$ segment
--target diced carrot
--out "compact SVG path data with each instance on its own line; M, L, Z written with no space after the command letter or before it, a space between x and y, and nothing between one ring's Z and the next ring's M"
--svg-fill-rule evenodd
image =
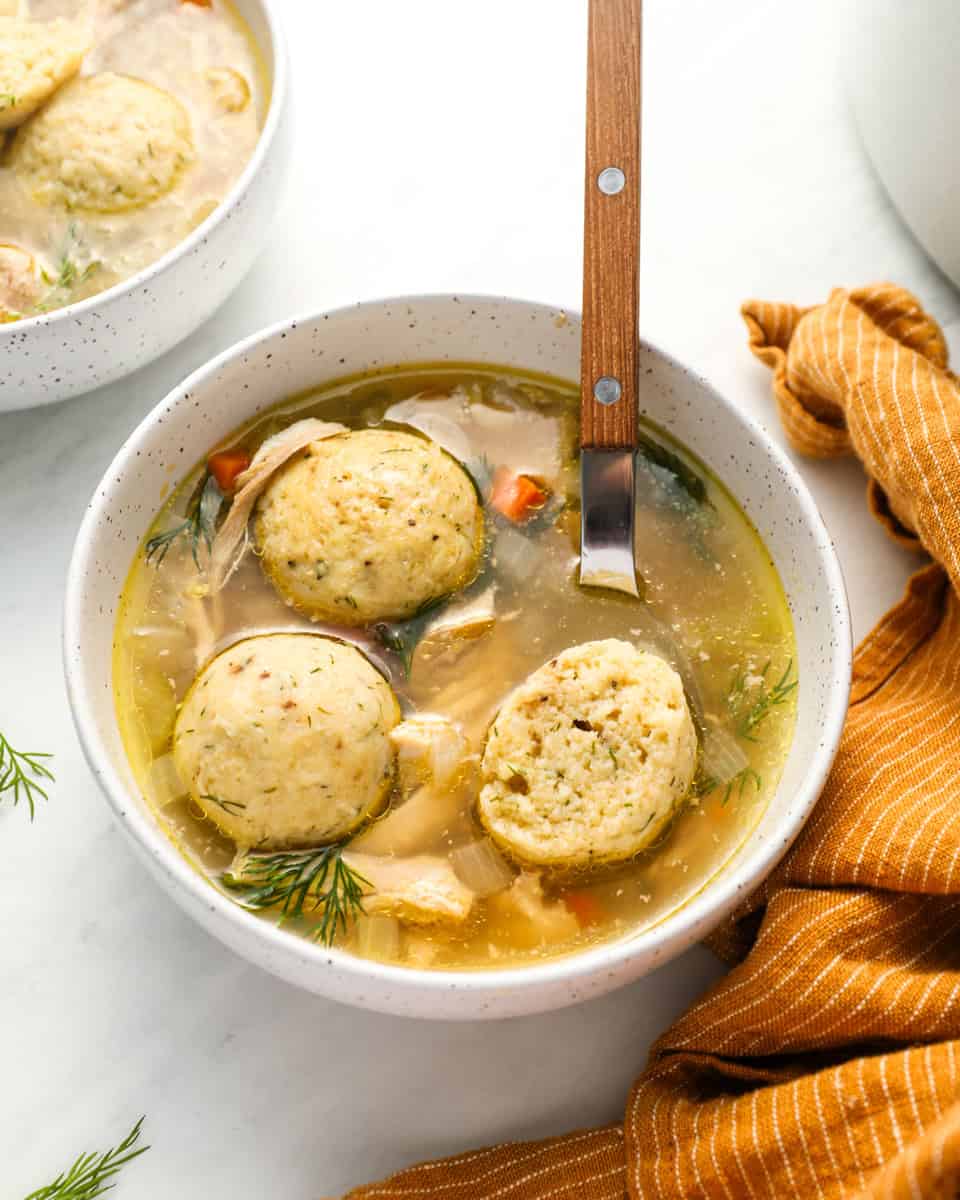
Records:
M572 890L564 893L562 898L565 906L576 917L581 929L598 924L603 920L604 910L599 900L591 892L580 890Z
M202 7L212 7L212 0L180 0L181 3L190 3Z
M549 495L542 486L529 476L515 473L506 467L499 467L494 476L490 500L490 505L513 523L521 523L529 519L537 509L542 508Z
M248 453L241 449L231 449L212 454L208 460L207 467L222 492L229 495L234 490L237 477L250 466L251 459Z

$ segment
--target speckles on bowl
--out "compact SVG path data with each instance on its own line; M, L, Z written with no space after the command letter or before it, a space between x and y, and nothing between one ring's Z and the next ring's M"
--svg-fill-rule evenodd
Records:
M800 703L795 741L777 795L757 829L722 875L685 907L651 931L575 956L516 971L453 975L382 966L312 945L242 911L196 875L156 827L125 766L114 715L110 673L113 628L120 584L154 513L151 502L173 467L176 479L187 473L206 450L256 413L294 393L385 363L448 360L513 365L573 379L579 375L579 320L571 313L558 329L558 309L504 299L460 296L391 299L285 322L222 354L183 383L137 428L112 465L85 514L67 587L65 638L68 685L81 741L119 822L156 877L185 909L228 946L295 984L342 1001L404 1015L475 1018L517 1015L556 1008L629 982L692 945L738 903L785 851L817 796L836 747L845 712L850 663L850 637L844 590L832 545L811 499L787 459L732 402L654 347L641 347L646 414L672 431L720 474L751 516L773 555L788 593L799 646Z
M260 140L247 167L229 194L198 229L146 270L98 295L68 307L0 327L0 412L60 401L117 380L161 354L188 335L220 306L244 275L268 235L282 195L292 154L292 132L287 101L287 59L282 34L276 23L273 6L263 6L262 0L250 0L263 36L262 48L272 80L271 99Z

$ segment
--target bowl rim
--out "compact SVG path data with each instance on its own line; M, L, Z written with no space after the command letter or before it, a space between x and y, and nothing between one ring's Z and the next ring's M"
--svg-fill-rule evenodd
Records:
M33 329L52 328L74 317L85 315L100 306L108 305L139 288L174 266L177 261L191 253L226 217L246 192L261 167L278 128L289 87L289 65L286 37L280 16L278 0L249 0L260 8L269 36L269 48L254 37L258 51L266 57L272 79L269 105L256 145L243 170L212 212L184 238L158 258L127 278L98 293L54 310L0 324L0 346L6 340L28 337Z
M296 960L316 973L333 969L353 983L442 996L454 990L494 1000L507 991L514 996L610 974L637 956L649 961L648 971L664 964L707 934L765 879L796 838L817 801L837 751L846 716L852 677L853 644L848 598L836 548L809 489L787 455L752 416L738 408L703 377L655 344L641 338L641 345L690 378L751 437L788 480L797 505L815 538L826 588L834 602L827 607L836 651L830 665L829 701L822 712L817 753L807 767L803 783L789 799L778 835L741 849L738 863L725 867L682 906L645 932L524 966L448 971L385 964L312 942L244 910L201 876L141 808L142 798L132 796L98 736L86 684L79 636L84 582L95 543L106 524L104 517L114 481L138 453L161 417L207 383L225 365L299 327L368 309L372 314L386 307L444 302L506 305L531 316L564 313L578 322L581 314L575 309L502 295L460 292L415 294L369 299L326 310L312 310L285 318L245 337L201 365L154 406L124 442L105 471L84 512L69 565L64 596L63 659L69 702L83 753L118 822L139 849L153 857L173 894L186 893L191 914L205 908L234 929L230 946L261 944L273 963ZM543 1011L580 998L575 993L566 1001L542 1005Z

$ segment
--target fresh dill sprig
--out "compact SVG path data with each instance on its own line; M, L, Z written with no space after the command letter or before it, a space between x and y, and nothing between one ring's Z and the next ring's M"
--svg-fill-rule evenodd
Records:
M50 754L38 752L24 752L15 750L6 738L0 732L0 799L9 794L15 807L23 798L29 809L31 822L34 818L37 798L47 799L47 793L41 781L54 781L54 774L42 760L52 758Z
M234 815L240 811L245 810L247 806L242 802L236 800L224 799L212 794L202 794L199 799L214 803L230 815Z
M484 453L473 459L459 463L467 475L473 487L481 508L485 503L491 489L494 471L493 465L490 460Z
M184 519L169 529L150 538L145 547L145 558L159 567L171 546L182 537L187 539L195 565L199 568L200 545L205 543L208 553L212 545L217 520L224 497L213 476L205 472L188 502Z
M740 671L733 679L727 697L727 706L732 718L735 733L739 738L750 741L756 741L756 731L773 709L788 702L797 687L797 678L791 679L793 672L793 660L791 659L777 682L771 686L766 679L771 665L769 659L755 681L748 682L746 671Z
M689 501L698 506L708 502L706 485L703 479L678 456L665 446L644 434L639 434L638 439L639 454L649 463L658 468L672 478L675 486Z
M99 267L100 263L96 261L89 263L83 269L79 268L75 260L64 253L60 256L57 265L57 274L54 278L45 272L44 281L48 283L53 291L64 291L86 282ZM46 301L37 306L41 309L47 307L50 302Z
M348 920L363 914L363 886L370 883L343 860L344 842L313 850L248 855L237 874L228 871L222 877L223 885L230 890L245 893L239 902L248 910L259 911L279 907L281 925L285 920L301 918L320 909L320 919L310 936L329 948L339 934L346 931Z
M101 264L99 260L92 261L82 268L79 267L74 255L81 242L75 222L69 225L66 239L57 262L57 274L54 276L43 270L42 279L49 289L44 299L36 305L35 311L39 313L46 311L60 302L61 294L69 291L83 284L100 268Z
M716 563L716 558L710 546L710 536L717 523L716 509L710 499L706 481L671 450L645 434L641 434L639 439L636 483L638 503L673 515L681 525L683 535L698 558L707 563Z
M709 794L723 787L724 789L720 804L725 807L735 794L738 800L742 799L745 789L751 783L759 793L762 788L762 778L751 766L745 766L738 772L724 783L709 774L698 773L690 790L690 795L698 798Z
M142 1116L123 1141L113 1149L103 1152L96 1152L80 1155L68 1171L62 1173L48 1185L30 1193L24 1200L93 1200L115 1187L116 1177L121 1168L148 1150L149 1146L134 1147L139 1139L144 1119Z
M450 594L428 599L407 621L389 622L378 622L372 628L373 634L384 647L398 655L401 661L406 679L410 676L413 658L417 647L426 632L432 614L451 599Z

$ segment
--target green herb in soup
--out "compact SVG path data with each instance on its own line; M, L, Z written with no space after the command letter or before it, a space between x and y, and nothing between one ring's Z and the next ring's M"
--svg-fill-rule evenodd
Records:
M100 292L138 272L179 243L211 213L241 173L256 145L267 100L263 66L249 30L226 0L31 0L28 17L0 16L0 321L7 322L47 312Z
M637 550L645 581L645 601L578 587L577 391L561 381L484 368L423 366L343 381L285 403L214 448L164 505L131 569L117 621L114 672L117 706L128 757L164 829L197 870L236 902L304 937L383 961L442 970L528 963L643 932L686 903L720 871L756 825L778 782L792 734L797 681L791 620L776 570L754 530L723 485L662 431L644 424L637 474Z

